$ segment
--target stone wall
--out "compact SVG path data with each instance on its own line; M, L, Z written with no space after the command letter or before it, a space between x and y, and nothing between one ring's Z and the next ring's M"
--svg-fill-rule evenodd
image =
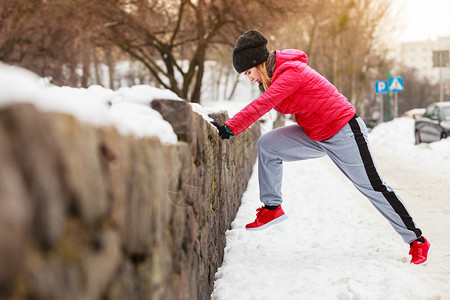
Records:
M70 115L38 111L32 104L17 104L0 110L0 299L209 299L213 286L215 272L222 262L225 244L225 234L238 209L256 157L256 144L260 127L256 124L238 137L225 141L219 139L216 130L197 114L193 113L189 104L181 101L155 100L152 104L173 126L180 142L176 145L162 145L157 138L140 138L120 135L114 127L96 127L80 122ZM210 116L221 123L228 118L224 113Z

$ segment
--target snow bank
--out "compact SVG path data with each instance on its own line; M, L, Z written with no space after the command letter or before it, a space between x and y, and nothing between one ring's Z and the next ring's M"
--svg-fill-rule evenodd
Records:
M443 169L443 171L450 172L450 139L444 139L438 142L427 144L414 145L414 119L408 118L397 118L392 121L380 124L373 129L369 135L369 140L371 148L375 151L383 151L391 155L396 156L402 159L409 160L413 163L418 164L422 164L424 167L436 169Z
M163 90L149 86L141 85L121 88L115 91L98 86L91 86L87 89L83 88L60 87L48 84L44 79L29 71L21 68L0 63L0 108L18 102L30 102L42 110L72 114L81 121L89 123L96 126L113 125L123 134L131 134L139 137L148 136L156 136L164 143L177 144L177 138L170 124L164 120L161 115L150 107L150 102L154 99L162 99L183 100L169 90Z

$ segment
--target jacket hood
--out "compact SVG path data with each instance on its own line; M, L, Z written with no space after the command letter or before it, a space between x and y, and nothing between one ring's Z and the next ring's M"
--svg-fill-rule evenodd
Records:
M308 58L306 54L303 51L294 49L287 49L280 51L276 51L276 62L275 67L276 69L279 65L284 63L288 61L299 61L305 63L307 63Z

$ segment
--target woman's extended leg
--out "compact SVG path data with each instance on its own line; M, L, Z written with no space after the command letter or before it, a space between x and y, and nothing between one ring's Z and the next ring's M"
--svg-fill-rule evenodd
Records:
M410 243L421 236L421 230L417 228L405 205L399 196L381 178L375 165L368 147L367 140L367 134L364 122L359 118L354 118L332 138L319 142L326 152L333 161L352 182L372 203L376 208L390 223L401 236L405 242Z

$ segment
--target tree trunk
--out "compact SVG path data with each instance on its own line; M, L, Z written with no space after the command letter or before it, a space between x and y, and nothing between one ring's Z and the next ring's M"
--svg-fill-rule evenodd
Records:
M110 48L104 48L104 51L106 63L108 67L109 83L109 87L110 89L114 89L115 88L114 83L115 63L114 60L112 56L112 52Z
M102 79L100 73L100 69L99 62L97 57L95 48L93 48L92 54L93 58L94 70L95 74L95 78L94 83L99 85L103 86Z
M234 94L238 84L239 80L239 73L238 75L237 73L236 78L234 82L233 87L227 99L230 100L233 98Z
M88 82L90 75L90 48L88 47L84 47L83 50L82 65L83 71L81 81L81 86L85 88L89 87L88 86Z

